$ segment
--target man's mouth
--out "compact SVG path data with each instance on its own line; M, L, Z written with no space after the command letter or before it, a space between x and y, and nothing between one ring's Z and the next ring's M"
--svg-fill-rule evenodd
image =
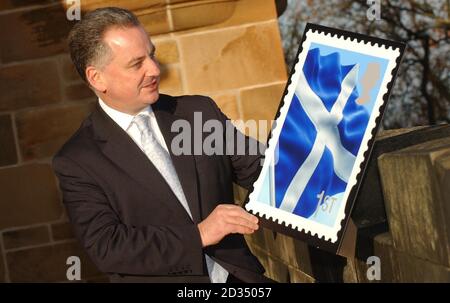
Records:
M156 89L158 85L158 83L157 79L155 79L150 82L146 83L142 86L142 88L151 89Z

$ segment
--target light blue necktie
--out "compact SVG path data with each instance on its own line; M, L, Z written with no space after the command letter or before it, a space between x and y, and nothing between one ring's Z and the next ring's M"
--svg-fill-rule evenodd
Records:
M192 216L186 199L177 174L167 149L163 148L159 141L157 140L152 127L149 124L149 116L140 114L133 119L132 123L135 123L139 130L141 135L141 139L142 147L145 153L164 178L191 218L192 220Z
M192 215L179 180L178 176L174 167L168 151L164 148L156 138L152 127L150 127L149 115L140 114L135 116L132 122L136 125L140 132L141 136L141 141L144 152L164 178L191 218L192 220ZM212 282L215 283L219 282L224 283L228 276L228 272L217 263L212 260L209 256L205 254L209 275Z

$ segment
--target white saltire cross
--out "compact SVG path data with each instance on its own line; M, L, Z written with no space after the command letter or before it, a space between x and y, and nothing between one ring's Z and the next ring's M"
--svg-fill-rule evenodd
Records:
M326 147L329 149L333 157L334 170L337 176L347 183L355 160L355 156L343 147L341 141L338 126L343 117L343 110L355 86L358 76L359 66L357 63L345 77L341 85L341 90L330 112L329 113L322 101L309 86L303 71L300 71L299 80L295 92L303 108L317 131L317 135L311 151L293 178L288 187L279 208L292 213L296 206L307 184L320 161Z

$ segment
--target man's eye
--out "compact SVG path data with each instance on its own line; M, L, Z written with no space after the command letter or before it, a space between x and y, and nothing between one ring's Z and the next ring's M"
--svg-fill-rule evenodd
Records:
M139 62L135 64L132 66L135 68L140 68L142 64L142 62Z

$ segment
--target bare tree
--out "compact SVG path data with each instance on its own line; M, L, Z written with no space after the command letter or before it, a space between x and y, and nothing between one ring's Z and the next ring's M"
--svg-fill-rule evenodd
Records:
M285 51L286 62L288 66L292 66L306 22L316 23L407 43L407 49L383 122L385 128L408 127L418 125L445 123L450 122L450 19L450 0L436 0L432 1L416 0L382 0L378 1L356 0L344 0L338 1L321 0L311 1L290 1L285 13L280 17L280 25ZM369 21L367 14L368 10L373 8L379 2L380 20Z

